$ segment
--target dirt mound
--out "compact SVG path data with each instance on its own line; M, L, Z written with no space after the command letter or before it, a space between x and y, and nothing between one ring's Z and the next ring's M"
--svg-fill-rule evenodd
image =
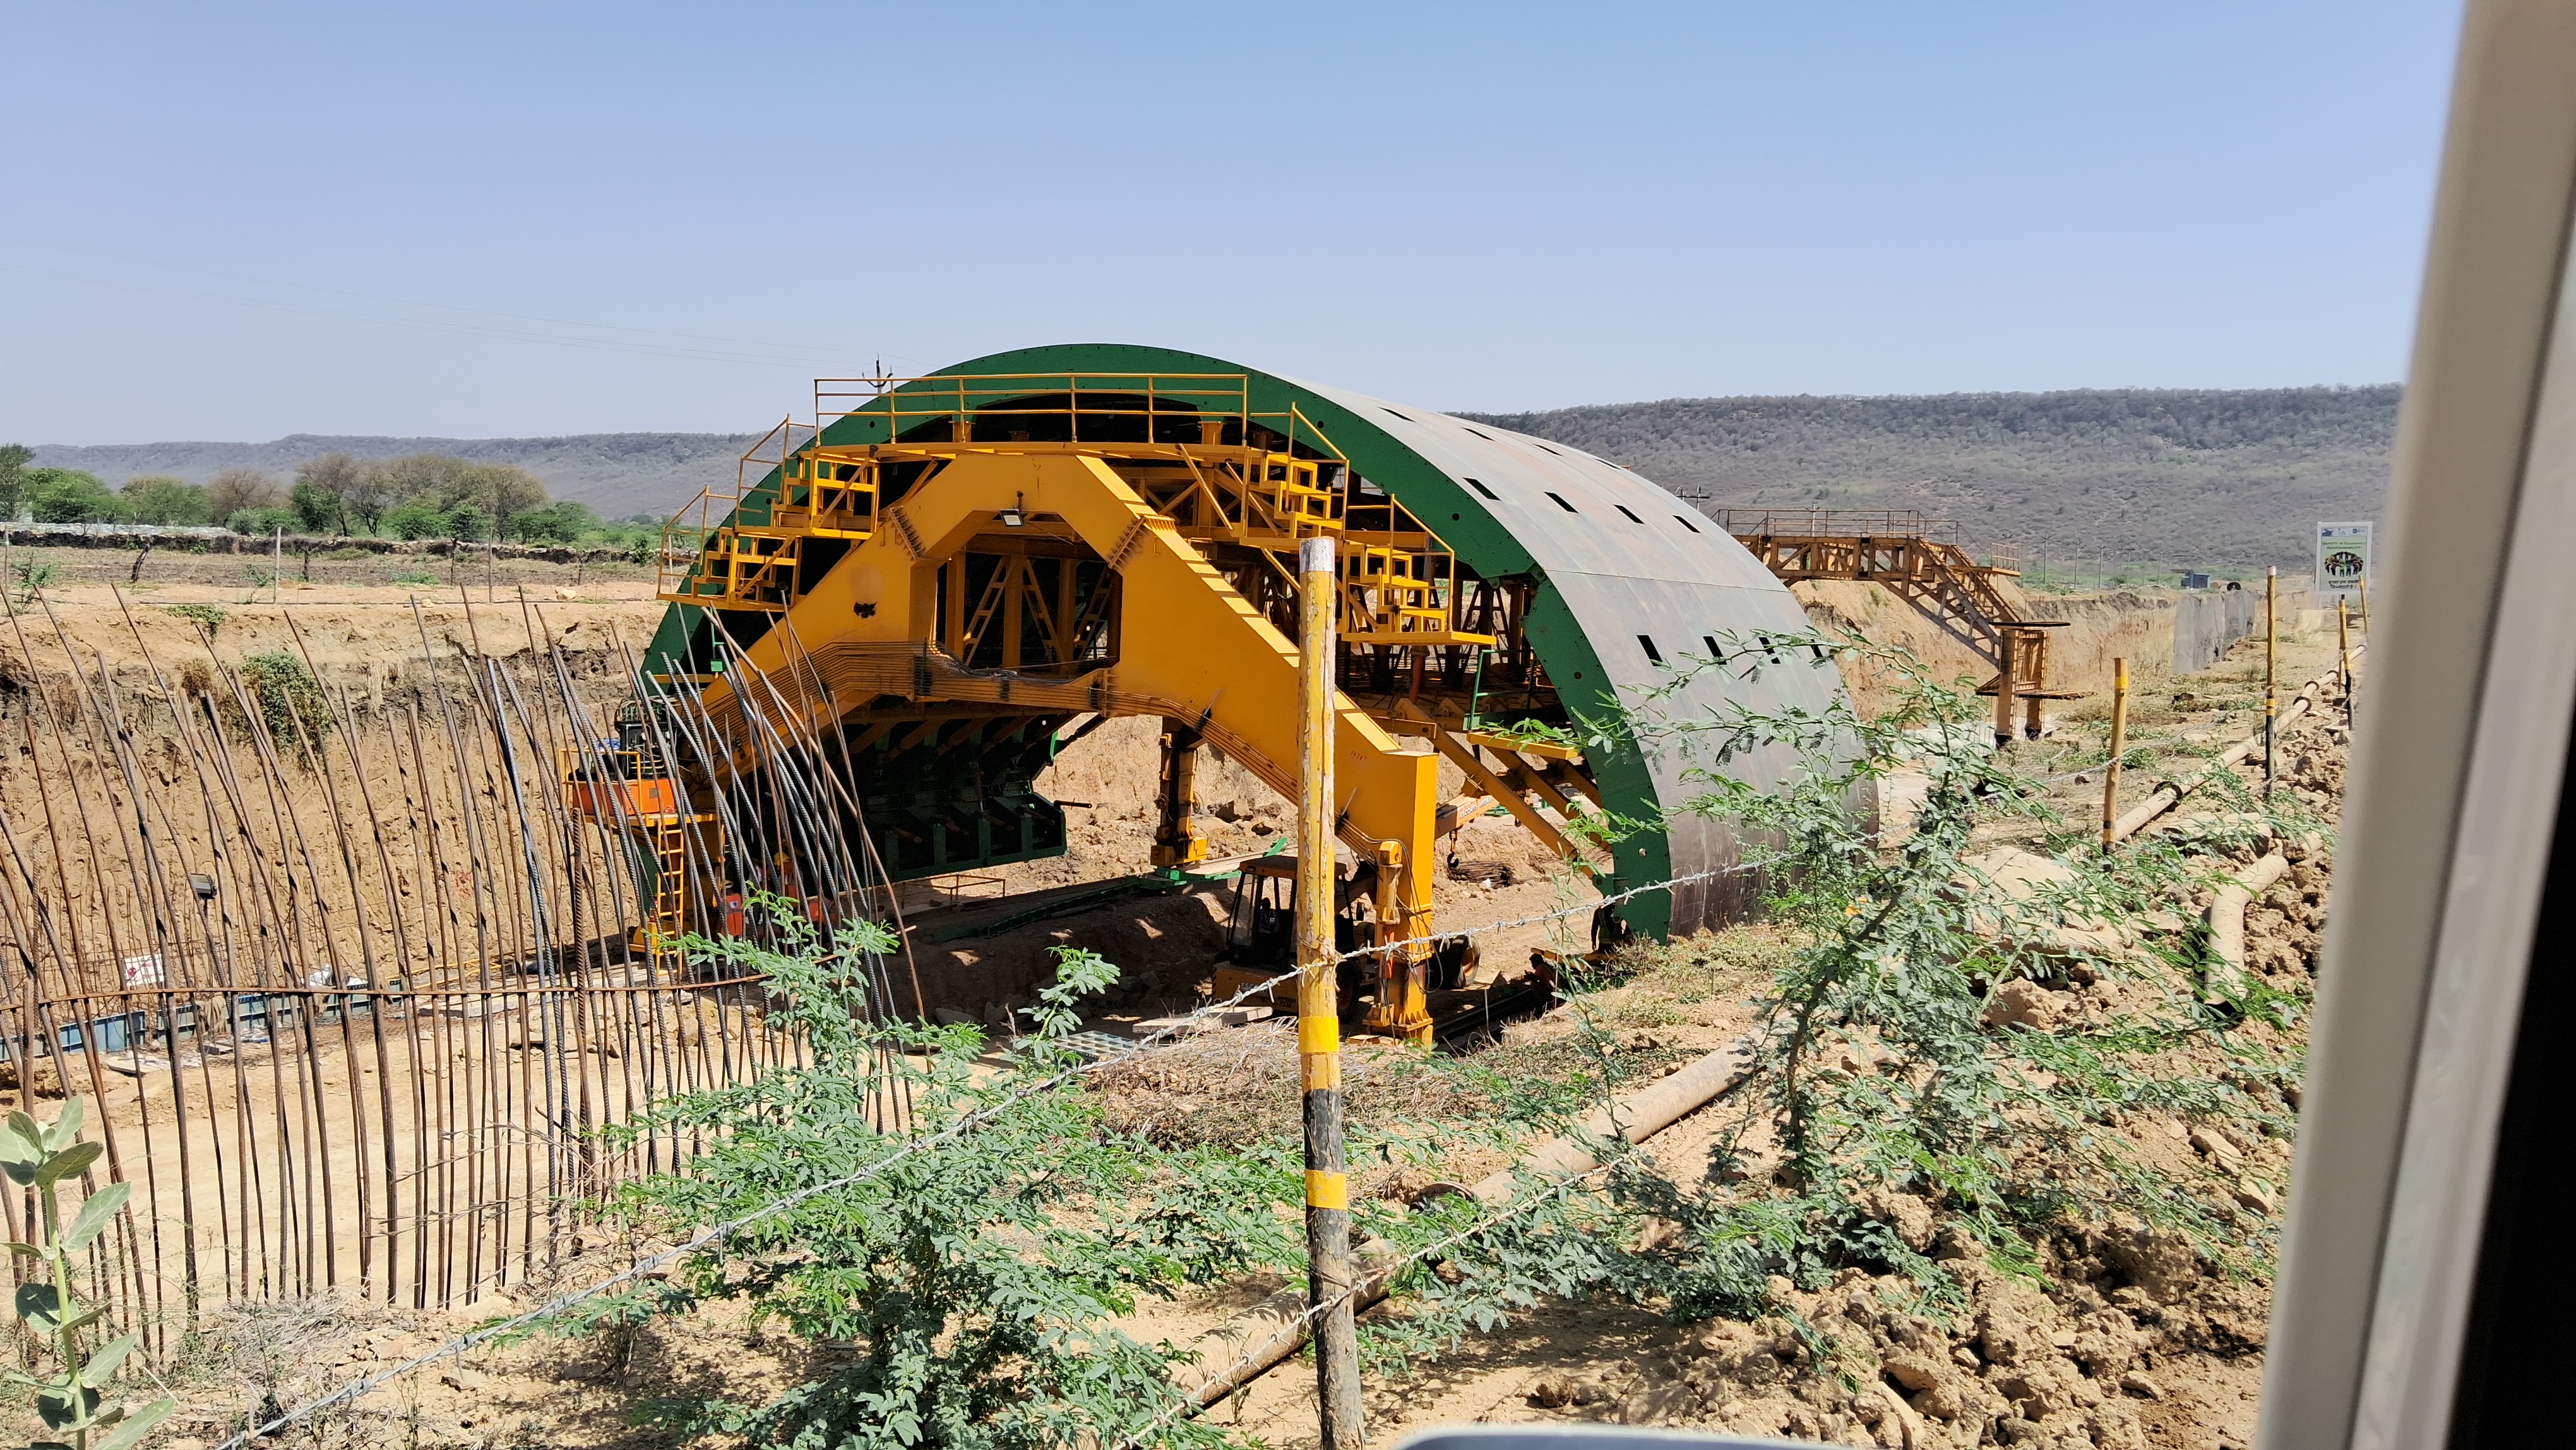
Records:
M2187 1244L2129 1222L2062 1240L2045 1282L1990 1268L1976 1246L1952 1236L1941 1253L1964 1291L1964 1302L1928 1313L1912 1283L1848 1269L1825 1292L1804 1293L1777 1279L1771 1287L1788 1314L1754 1323L1711 1321L1608 1375L1549 1377L1528 1388L1529 1406L1582 1418L1888 1446L1972 1446L1982 1443L2138 1450L2152 1442L2198 1444L2247 1434L2250 1410L2237 1396L2258 1369L2266 1309L2259 1287L2213 1278Z

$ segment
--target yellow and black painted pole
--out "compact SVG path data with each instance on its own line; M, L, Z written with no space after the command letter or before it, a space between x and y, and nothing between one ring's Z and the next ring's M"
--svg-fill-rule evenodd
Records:
M1300 544L1299 802L1295 950L1299 965L1298 1030L1304 1129L1306 1229L1310 1261L1309 1309L1331 1303L1313 1325L1318 1371L1321 1438L1324 1450L1358 1450L1364 1435L1356 1345L1336 986L1336 890L1333 767L1337 569L1336 541L1315 537Z

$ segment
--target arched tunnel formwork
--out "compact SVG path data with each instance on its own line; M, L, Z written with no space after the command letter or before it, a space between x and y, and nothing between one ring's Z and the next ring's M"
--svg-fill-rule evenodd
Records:
M1294 583L1276 550L1329 506L1345 559L1343 702L1336 736L1344 842L1403 884L1388 910L1427 936L1439 754L1590 870L1605 893L1690 877L1620 908L1632 929L1659 937L1734 920L1753 894L1727 825L1679 809L1703 790L1680 752L1647 748L1617 707L1676 681L1675 665L1808 627L1798 601L1748 550L1693 507L1631 470L1556 443L1192 353L1125 345L1070 345L1008 351L885 388L819 383L814 426L785 425L748 463L737 493L701 501L698 528L680 530L670 609L646 656L646 674L697 694L720 721L736 688L785 699L838 748L889 874L901 880L1063 852L1064 816L1030 784L1063 742L1112 714L1160 714L1182 746L1214 744L1293 797ZM1834 668L1696 669L1659 707L1675 717L1825 707L1842 687ZM1518 752L1490 732L1525 719L1561 724L1576 715L1609 724L1611 750ZM1645 825L1606 854L1555 829L1588 810ZM1797 763L1776 747L1735 756L1723 769L1758 786L1778 782ZM758 742L737 740L741 758L711 768L752 768ZM1186 861L1188 842L1171 840L1157 860Z

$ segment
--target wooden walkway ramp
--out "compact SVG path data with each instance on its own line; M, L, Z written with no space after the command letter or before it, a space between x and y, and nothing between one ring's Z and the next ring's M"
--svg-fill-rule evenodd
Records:
M1997 738L2010 737L2016 702L2023 707L2022 731L2036 738L2044 700L2078 698L2049 684L2049 634L2068 622L2038 618L2014 581L2020 576L2009 560L1991 556L1982 564L1956 541L1956 525L1907 511L1733 509L1717 511L1716 520L1778 578L1787 583L1830 580L1877 583L1986 661L1997 672L1979 691L1995 698Z

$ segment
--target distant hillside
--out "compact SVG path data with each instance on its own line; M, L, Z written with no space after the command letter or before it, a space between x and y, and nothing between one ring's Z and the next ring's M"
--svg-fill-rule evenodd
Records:
M2017 545L2027 557L2062 563L2102 560L2243 569L2275 563L2305 570L2317 520L2378 518L2388 482L2399 389L2389 386L2269 390L2121 390L1885 397L1770 397L1687 399L1514 414L1464 415L1568 444L1623 464L1709 507L1744 506L1915 509L1957 521L1967 542Z
M2386 490L2399 391L2394 386L2271 390L2123 390L1887 397L1764 397L1696 399L1467 416L1566 443L1623 464L1709 506L1907 508L1955 520L1968 543L2015 545L2028 557L2067 565L2091 560L2244 569L2271 563L2304 570L2316 520L2376 518ZM38 448L37 463L86 469L114 485L135 474L169 473L200 482L225 466L248 465L284 475L298 462L335 449L371 459L427 451L519 465L608 517L672 511L709 483L728 482L753 435L656 433L485 440L297 435L263 444L171 443Z
M523 467L544 481L555 497L577 500L612 518L642 513L666 515L712 483L732 484L739 456L759 435L668 433L621 433L514 439L397 438L366 436L295 435L265 443L180 442L85 446L37 446L35 464L91 471L112 486L138 474L168 474L201 483L223 468L247 466L286 476L299 463L335 450L370 460L427 452Z

